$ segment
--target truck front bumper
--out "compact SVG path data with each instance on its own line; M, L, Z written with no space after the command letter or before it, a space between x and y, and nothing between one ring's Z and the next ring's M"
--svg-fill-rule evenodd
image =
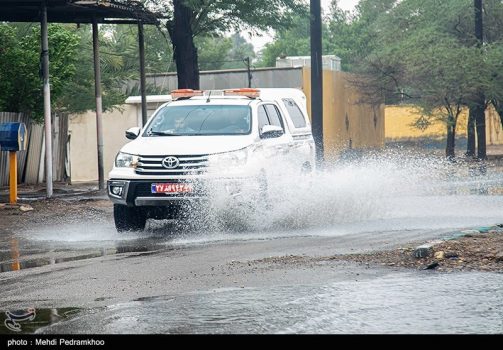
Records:
M151 193L151 187L153 183L164 182L174 182L176 181L158 180L132 180L112 179L107 181L107 190L109 198L113 203L131 206L169 206L174 204L181 205L186 203L201 202L207 201L211 196L212 191L223 192L226 196L235 197L240 196L243 185L250 182L240 179L219 179L216 181L198 181L192 182L194 189L192 193L175 194Z

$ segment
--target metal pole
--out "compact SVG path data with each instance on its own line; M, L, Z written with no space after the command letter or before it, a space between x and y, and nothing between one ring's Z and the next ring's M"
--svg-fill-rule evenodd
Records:
M247 66L248 84L248 88L251 88L252 86L252 79L251 68L250 57L246 57L245 60L246 66Z
M9 175L10 179L9 184L10 182L10 188L9 192L10 194L9 199L9 203L12 204L16 204L17 202L17 155L15 151L10 151L9 154L9 165L10 170Z
M322 165L324 158L323 131L323 106L322 53L321 20L321 11L320 0L310 0L310 35L311 57L311 103L312 125L313 136L316 148L316 158L318 167Z
M146 125L148 119L147 110L146 87L145 63L144 35L143 26L141 19L138 23L138 37L139 45L140 67L140 89L141 97L142 119L143 125Z
M42 62L43 84L44 115L45 135L45 166L46 188L46 194L47 198L51 198L53 194L53 174L52 170L53 166L52 151L52 134L51 111L50 86L49 73L48 29L47 14L47 8L46 3L44 0L42 3L41 33L42 49Z
M486 136L485 113L485 96L484 91L480 89L476 100L475 111L476 126L477 142L477 157L479 160L483 160L487 159L486 148ZM479 48L483 48L483 11L482 0L474 0L475 14L475 34L477 41L477 45Z
M105 188L104 181L104 167L103 144L103 136L102 113L102 104L101 81L101 74L100 67L98 25L95 19L92 24L93 40L94 66L95 82L96 111L97 142L98 160L98 171L99 189L102 190Z

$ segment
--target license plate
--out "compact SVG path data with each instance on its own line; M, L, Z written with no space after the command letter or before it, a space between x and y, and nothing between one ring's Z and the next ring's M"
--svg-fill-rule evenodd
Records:
M151 193L164 193L168 194L173 193L189 193L193 191L193 189L192 184L180 183L153 183L151 186Z

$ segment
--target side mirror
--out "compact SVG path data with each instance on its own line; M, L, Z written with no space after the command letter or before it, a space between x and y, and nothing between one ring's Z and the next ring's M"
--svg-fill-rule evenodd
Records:
M125 132L125 134L126 138L132 140L136 139L139 135L141 130L141 128L137 127L133 127L129 129Z
M272 125L264 125L260 132L260 137L263 138L273 138L281 136L285 133L284 132L282 128L278 126Z

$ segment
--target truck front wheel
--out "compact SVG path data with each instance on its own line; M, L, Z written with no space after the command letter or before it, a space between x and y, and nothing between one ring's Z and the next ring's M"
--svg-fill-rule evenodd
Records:
M145 211L142 210L142 208L133 207L129 207L125 205L114 204L114 219L116 228L118 232L131 231L140 231L144 230L146 223L147 217Z

